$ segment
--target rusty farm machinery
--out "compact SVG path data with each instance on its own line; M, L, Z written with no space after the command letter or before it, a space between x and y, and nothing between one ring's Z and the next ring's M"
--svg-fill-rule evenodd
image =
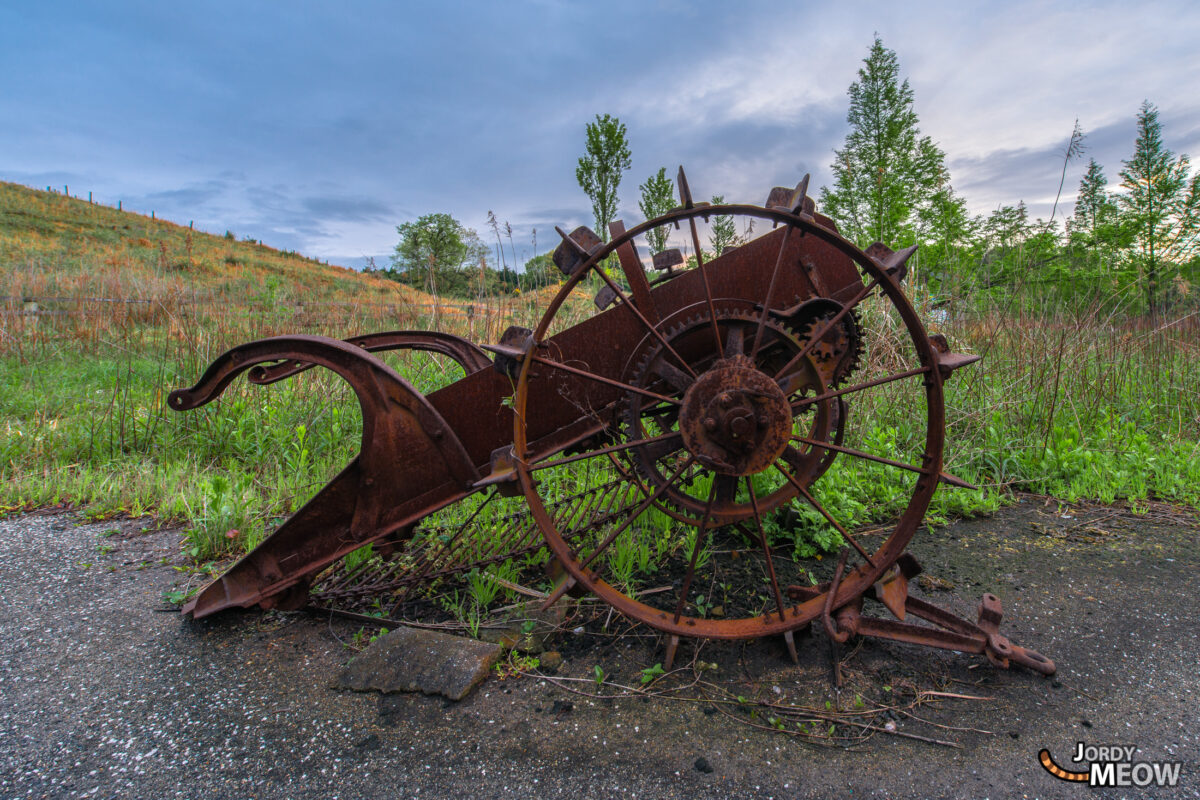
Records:
M909 582L921 569L908 549L940 484L967 485L943 470L945 380L978 357L951 352L943 336L929 335L901 286L914 248L894 252L879 242L864 250L842 236L807 195L807 177L796 189L774 188L764 206L694 203L680 169L678 208L632 228L613 221L607 242L584 226L562 236L553 261L567 278L534 329L510 327L494 346L431 330L387 332L340 340L318 336L281 336L243 344L219 356L194 387L171 393L169 407L182 411L211 402L243 371L253 384L271 384L318 365L346 380L362 408L362 441L359 455L277 530L184 605L196 619L233 607L363 606L368 601L397 617L418 608L433 586L487 574L508 588L551 576L536 596L547 608L567 593L595 595L622 615L662 632L671 661L681 637L724 640L782 636L794 658L797 634L815 623L835 642L870 636L984 655L996 666L1020 665L1052 675L1054 662L1000 634L1001 603L986 593L973 623L909 594ZM431 351L458 364L464 376L425 395L378 355L407 349ZM854 530L839 520L838 499L857 480L891 499ZM742 224L742 243L710 257L701 247L699 227L717 216ZM668 225L691 244L690 260L677 249L650 253L645 236ZM573 294L590 285L599 311L581 321L565 313ZM822 558L813 536L842 549L838 558ZM865 599L877 601L891 616L862 613ZM345 559L371 543L370 558Z

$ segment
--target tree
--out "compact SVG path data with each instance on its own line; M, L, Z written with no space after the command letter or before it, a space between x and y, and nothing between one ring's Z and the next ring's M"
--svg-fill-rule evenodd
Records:
M415 286L422 286L431 293L456 293L466 286L470 279L464 267L477 265L487 251L474 230L465 227L449 214L435 213L419 217L416 221L400 224L396 229L401 238L391 258L396 278L404 283Z
M539 288L556 282L561 276L554 264L551 252L535 256L527 261L524 266L524 273L531 288Z
M1125 161L1121 175L1126 192L1118 198L1121 220L1132 236L1132 258L1141 276L1148 310L1156 313L1164 304L1164 285L1173 271L1200 251L1200 174L1189 179L1189 158L1182 154L1177 158L1163 145L1157 108L1146 100L1138 113L1138 135L1132 160Z
M1087 266L1097 267L1106 260L1105 255L1111 255L1117 245L1119 237L1116 203L1107 191L1107 181L1102 168L1094 159L1090 159L1087 170L1079 185L1073 215L1067 224L1069 239L1073 245L1084 248L1087 253Z
M932 139L920 136L912 91L907 80L900 81L898 60L894 51L885 48L877 35L856 80L849 88L850 105L847 118L850 128L843 148L835 151L833 188L822 188L820 208L837 222L843 233L864 247L877 240L894 247L915 242L917 217L920 208L946 208L953 199L942 153ZM933 202L940 182L944 194L939 205Z
M663 167L639 186L641 197L639 207L646 220L661 216L675 207L674 190L673 182L666 174L666 168ZM646 235L652 254L665 251L669 235L669 227L661 226L650 231Z
M716 256L720 256L728 249L738 246L739 242L735 224L732 215L715 215L712 219L710 230L710 244ZM714 196L711 201L713 205L720 205L724 203L724 196Z
M591 200L598 234L603 241L608 241L608 225L615 217L619 200L617 192L622 172L631 168L631 154L626 137L626 128L617 118L606 114L596 116L596 121L586 126L586 155L578 160L576 175L578 183Z
M926 283L936 275L939 284L945 281L950 273L959 271L961 256L967 250L978 226L977 222L967 211L965 199L956 194L950 182L950 174L944 163L945 155L927 136L919 142L915 165L919 185L928 189L924 197L920 197L916 212L917 239L922 243L922 251L918 258L921 266L920 274L925 276Z

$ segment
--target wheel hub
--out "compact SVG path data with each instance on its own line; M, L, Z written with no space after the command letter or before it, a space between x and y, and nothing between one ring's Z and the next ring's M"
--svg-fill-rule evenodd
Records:
M679 421L684 446L705 466L725 475L746 475L760 472L771 466L787 447L792 430L791 410L786 397L774 380L754 367L753 361L745 356L719 360L688 388L684 396Z

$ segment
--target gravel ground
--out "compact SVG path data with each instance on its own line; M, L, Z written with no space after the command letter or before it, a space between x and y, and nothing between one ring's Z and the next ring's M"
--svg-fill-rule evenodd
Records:
M913 550L946 591L929 588L935 601L970 616L982 590L995 591L1006 605L1005 633L1057 660L1056 678L993 670L982 658L872 642L846 654L845 669L865 694L903 676L919 688L941 688L991 699L929 702L917 711L933 725L901 717L899 731L955 742L955 748L879 734L851 749L819 746L753 728L702 703L592 698L535 677L489 681L460 704L429 696L357 694L332 689L357 625L307 615L248 612L195 623L183 619L163 602L163 592L182 582L177 533L143 530L140 520L83 524L69 515L28 515L0 521L0 797L240 798L429 797L1080 797L1200 797L1199 625L1193 595L1200 564L1200 525L1185 515L1158 507L1141 516L1103 508L1069 508L1029 500L989 518L965 522L919 538ZM705 647L730 691L803 704L832 698L827 645L819 635L805 641L799 667L785 660L778 642ZM1182 778L1174 789L1091 790L1057 780L1041 770L1035 754L1045 746L1067 770L1078 742L1136 745L1136 760L1182 761ZM632 636L599 644L564 641L562 677L586 677L597 662L625 681L661 657L652 638Z

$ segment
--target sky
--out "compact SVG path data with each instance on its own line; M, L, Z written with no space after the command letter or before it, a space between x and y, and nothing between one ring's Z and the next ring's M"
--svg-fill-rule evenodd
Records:
M1200 157L1200 7L1193 2L1006 3L654 2L371 2L39 2L0 4L0 179L40 188L51 186L220 234L226 231L352 267L371 257L382 267L398 241L396 225L433 212L449 213L488 240L487 212L510 224L520 260L547 250L555 242L554 226L593 224L590 203L574 178L588 122L607 112L625 123L633 161L620 186L620 218L638 223L638 185L664 165L671 176L683 164L694 196L762 204L773 185L793 186L811 172L813 192L831 181L830 165L846 134L847 92L876 34L895 53L913 91L921 129L945 151L954 187L974 214L1025 201L1032 216L1048 217L1059 187L1064 151L1076 117L1087 135L1085 159L1069 164L1063 194L1068 210L1089 157L1101 164L1112 186L1134 148L1137 110L1145 99L1157 105L1167 148Z

